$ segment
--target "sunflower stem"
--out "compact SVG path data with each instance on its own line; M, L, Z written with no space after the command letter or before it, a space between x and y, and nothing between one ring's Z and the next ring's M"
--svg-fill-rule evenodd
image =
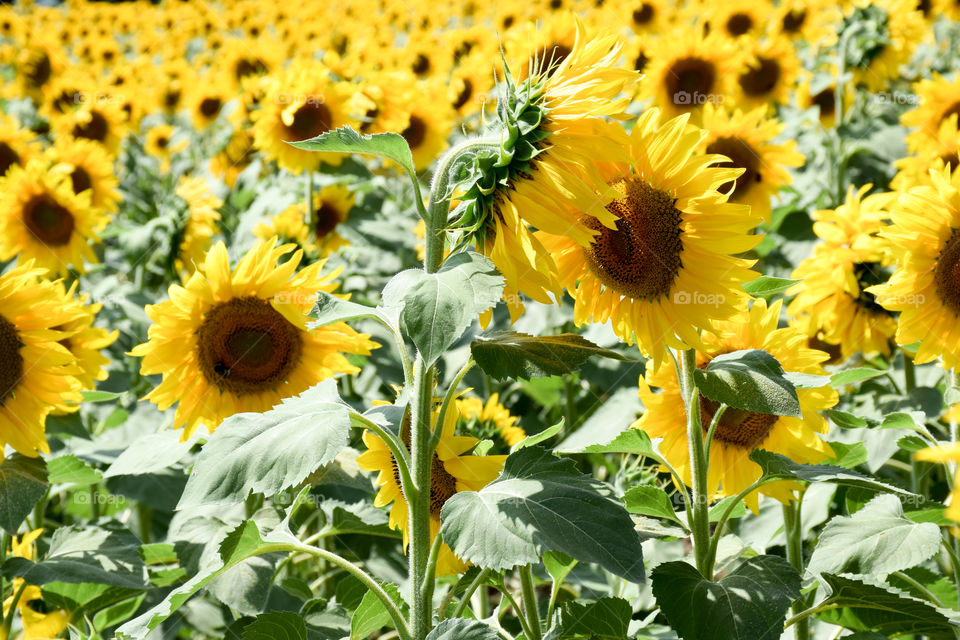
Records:
M693 348L680 351L680 367L678 373L686 411L688 445L691 474L692 510L689 514L690 527L693 536L694 550L697 568L706 579L712 580L712 563L710 553L711 542L709 527L709 495L707 491L707 462L705 453L703 428L701 422L699 394L694 381L694 372L696 368L696 352Z
M413 480L410 471L410 454L399 438L394 433L370 420L359 413L351 412L351 420L376 434L386 445L390 451L400 476L401 489L405 497L415 493Z
M468 605L473 595L484 582L490 571L489 569L482 569L477 575L467 588L456 607L451 617L454 618L460 617ZM444 611L441 609L441 616L443 616ZM482 596L486 597L485 592Z
M465 376L475 364L474 358L469 357L467 361L457 374L451 383L445 395L439 410L435 427L430 439L429 445L429 449L431 453L436 449L441 437L446 416L450 406L455 400L457 396L457 389Z
M3 620L2 628L0 637L9 639L14 617L17 611L19 602L28 584L25 580L24 580L10 601L9 610L7 615Z
M916 378L915 365L912 358L905 352L902 352L904 365L904 376L905 392L909 394L912 390L916 388Z
M804 569L801 509L803 493L801 492L798 500L782 506L782 510L786 543L786 553L788 562L802 575ZM809 640L810 634L809 621L806 617L797 621L794 630L795 640ZM796 615L804 609L804 597L802 594L791 606L791 614Z
M432 608L433 595L435 586L438 560L440 551L442 546L442 538L438 533L431 544L426 573L421 589L424 601Z
M418 355L414 368L414 402L411 419L411 446L413 490L407 498L410 504L409 515L410 546L409 559L409 573L411 589L411 626L414 640L424 640L432 625L432 605L425 598L426 594L423 588L427 575L431 543L430 527L431 507L431 468L432 454L428 448L432 434L432 416L434 368L426 366L422 356Z
M529 636L530 640L542 640L542 631L537 604L537 599L534 587L532 568L531 565L525 565L520 569L520 573L524 614L526 618L531 635Z

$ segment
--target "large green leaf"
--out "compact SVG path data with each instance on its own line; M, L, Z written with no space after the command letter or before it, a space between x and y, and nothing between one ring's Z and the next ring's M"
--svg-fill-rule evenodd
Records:
M708 399L736 409L773 415L800 417L801 411L796 391L793 384L785 377L783 368L775 358L765 351L753 349L737 351L720 355L711 360L704 369L695 369L694 376L696 385L702 395Z
M750 459L760 465L764 476L769 479L782 479L799 480L807 482L825 482L862 488L877 492L890 493L921 501L921 497L901 488L882 482L871 477L845 468L824 464L812 465L797 463L782 455L758 449L749 454Z
M595 639L623 640L627 638L628 628L632 614L632 608L629 602L622 598L605 597L593 602L581 602L573 601L564 604L561 610L560 624L556 631L551 633L549 637L563 638L565 640L580 637Z
M90 465L73 455L67 454L49 460L47 464L48 472L48 481L52 484L71 484L81 486L87 486L101 482L103 478L102 474Z
M499 636L495 629L479 621L460 618L443 620L427 634L426 640L498 640Z
M484 333L471 343L471 352L476 363L485 373L498 380L509 378L529 378L567 374L576 370L592 356L604 357L619 360L628 359L614 351L602 348L579 335L570 333L539 337L513 331Z
M258 615L255 619L243 629L242 640L307 640L307 628L304 619L297 613L285 611L283 612L271 612Z
M193 446L193 442L189 441L184 442L180 440L180 433L170 430L145 434L130 444L117 458L104 474L105 478L128 475L140 475L164 471L184 458Z
M653 593L662 611L679 636L685 640L777 640L781 637L785 617L790 605L800 594L801 580L795 569L784 559L776 556L757 556L746 560L718 582L707 580L691 565L682 561L674 561L661 564L654 568L651 576Z
M421 272L409 283L409 287L403 294L403 308L400 315L401 327L412 340L428 364L432 364L459 338L479 314L494 306L501 299L504 283L503 278L488 258L474 252L463 252L450 257L437 273L429 274Z
M119 522L108 521L98 525L82 525L61 527L54 531L48 551L39 562L20 557L9 557L3 565L3 574L8 577L21 577L31 584L42 585L57 581L71 583L92 583L137 589L144 589L150 587L147 571L139 552L140 541Z
M416 175L411 152L405 139L399 134L390 132L365 135L361 134L349 126L344 126L307 140L287 143L297 148L311 151L326 152L352 153L379 156L387 158L399 164L411 177Z
M14 452L0 462L0 525L11 534L16 534L19 527L36 503L44 497L48 488L48 473L42 457L30 458Z
M939 549L941 539L939 526L931 523L917 523L905 517L900 499L892 495L882 494L877 496L861 509L851 516L836 516L823 528L807 568L812 573L886 574L915 566L934 555Z
M177 508L207 504L226 504L243 502L251 491L271 496L301 483L319 467L330 462L346 447L350 425L349 409L339 401L334 380L327 380L295 397L289 398L265 413L241 413L228 418L215 431L199 455Z
M116 633L117 639L130 638L144 640L150 632L167 619L192 596L216 577L248 558L275 550L275 546L264 542L255 523L251 521L245 521L224 537L219 547L219 553L205 558L196 575L167 594L164 600L146 612L121 626Z
M478 492L460 492L446 502L441 513L443 538L461 558L485 568L501 569L538 562L543 553L549 550L560 551L580 561L597 563L610 572L636 582L643 582L644 570L640 540L629 515L607 485L577 471L572 460L558 459L539 447L529 447L510 455L499 478Z
M924 601L912 597L893 588L869 584L852 578L824 573L819 577L830 591L830 595L818 606L832 606L838 608L820 613L817 617L825 621L854 630L873 631L889 637L911 634L923 634L932 639L954 638L954 631L957 627L948 617L949 612L943 611Z

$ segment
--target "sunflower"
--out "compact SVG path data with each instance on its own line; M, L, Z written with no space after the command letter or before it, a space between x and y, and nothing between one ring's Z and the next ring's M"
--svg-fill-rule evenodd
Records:
M930 170L939 170L945 167L952 171L960 165L960 132L954 122L956 115L941 123L936 137L926 139L920 143L914 154L893 162L898 172L890 182L891 190L903 191L920 184L931 185Z
M147 315L155 322L148 330L148 341L132 349L131 355L142 357L141 373L145 375L162 374L162 382L146 396L163 411L177 402L174 427L184 429L184 441L203 423L211 432L222 420L238 412L261 412L337 373L354 373L360 370L346 360L344 353L368 355L378 344L342 323L307 331L308 314L319 290L331 292L338 286L334 279L340 271L322 274L323 262L318 262L297 271L303 255L290 244L276 246L276 239L259 243L246 253L231 273L226 245L217 243L183 286L170 285L170 300L146 307Z
M198 81L188 99L192 118L195 127L200 130L207 127L217 121L227 104L232 99L233 95L226 83L222 81L214 71L208 71L206 76L197 79Z
M730 192L730 201L750 205L753 215L769 220L771 212L771 200L782 187L791 183L792 179L785 167L798 167L804 165L804 156L796 150L796 141L789 140L779 144L773 142L783 129L783 124L774 118L764 118L766 107L761 106L745 114L738 109L732 113L707 103L702 113L703 127L707 134L701 146L706 153L724 155L730 160L717 165L743 169L743 173L732 183L732 190L725 186L721 190Z
M244 80L252 76L259 76L264 75L281 66L282 62L282 56L279 43L267 38L250 39L246 38L230 38L224 44L218 56L223 69L222 73L228 78L236 91L242 90Z
M878 235L884 227L888 208L896 196L890 192L863 197L873 185L866 185L858 190L850 187L845 202L834 210L814 211L814 231L824 242L816 247L812 255L803 261L792 274L792 278L803 279L789 293L796 296L786 310L803 332L827 344L839 346L842 361L861 351L867 355L889 355L897 324L892 314L877 303L873 295L864 291L869 287L886 281L891 260L884 241Z
M455 112L446 98L447 80L431 79L411 83L408 87L404 100L407 111L405 126L399 132L409 146L412 153L415 169L421 171L429 167L432 162L447 146L447 140L453 126Z
M203 260L212 238L217 232L217 222L221 217L218 210L224 203L211 193L207 183L202 178L182 176L175 190L175 194L184 201L186 208L183 231L175 267L180 274L190 275Z
M402 88L411 80L409 75L397 73L376 74L359 84L356 98L361 122L358 129L363 133L401 132L409 123L408 113L404 100L405 93Z
M519 418L512 415L506 407L499 402L499 393L493 393L485 403L479 398L471 397L457 399L457 406L463 421L467 422L467 430L470 434L484 438L496 438L498 444L507 448L514 446L527 437L525 431L518 426Z
M144 144L144 149L146 153L158 159L161 164L161 169L164 173L169 170L170 159L172 155L186 148L188 141L184 138L176 140L177 136L174 127L168 124L159 124L149 129L146 134Z
M83 320L83 312L75 306L63 304L63 286L41 278L47 271L28 262L0 275L0 359L4 364L0 374L0 452L7 444L23 455L32 456L50 451L44 434L46 417L51 411L66 412L82 400L80 376L84 375L75 356L59 342L72 336L62 328Z
M36 139L35 135L27 129L20 127L18 122L10 116L0 115L0 177L6 174L12 166L24 166L33 154L33 144Z
M68 176L74 193L78 195L90 190L90 205L105 212L115 212L121 196L117 189L118 181L114 173L112 159L101 145L89 140L81 139L58 139L50 152L54 165L52 172L62 172Z
M278 75L268 90L260 110L253 113L255 146L270 160L276 160L281 167L294 173L317 170L322 162L331 165L339 165L345 156L337 153L317 153L296 148L286 143L309 139L345 125L355 126L356 122L351 114L356 113L356 89L349 83L332 80L325 68L315 63L296 63Z
M691 7L699 16L701 11L708 11L703 19L710 31L716 31L729 38L735 39L742 38L746 39L757 36L763 32L771 7L762 2L725 2L723 3L703 3L697 6L697 2Z
M212 158L209 164L212 173L222 178L227 185L232 187L240 173L248 167L257 156L253 140L247 131L237 128L233 133L222 150Z
M833 0L787 0L779 3L770 21L774 28L775 33L793 40L802 40L814 47L828 45L836 38L836 29L842 17L842 6Z
M879 234L890 241L890 249L897 263L897 269L889 281L865 290L876 296L876 301L886 309L900 312L895 340L902 346L920 342L914 361L920 365L942 356L945 368L953 369L960 365L960 324L956 321L960 311L960 289L954 274L960 269L960 170L943 168L930 171L932 185L917 185L901 194L890 207L891 225Z
M837 404L838 392L828 386L796 389L803 417L779 416L728 408L720 419L711 447L706 491L717 496L733 496L746 488L761 476L760 466L747 458L757 448L784 455L799 463L818 463L830 457L833 450L818 434L828 431L828 422L818 413ZM744 311L717 326L726 336L706 332L703 337L704 350L697 354L697 367L704 368L715 356L743 349L762 349L777 359L786 371L820 375L825 374L822 364L829 356L824 352L806 347L807 336L794 327L777 328L782 300L777 300L768 308L764 300L755 300L749 310ZM688 485L691 481L684 405L674 367L664 367L656 371L648 369L645 379L641 377L639 395L647 412L631 426L641 429L652 438L664 438L659 449ZM793 483L772 483L759 490L783 502L790 500ZM705 432L718 408L718 404L700 395L700 410ZM756 514L758 506L758 493L752 493L745 498L746 503ZM653 393L651 387L661 388L661 393Z
M43 90L47 83L59 73L61 66L60 61L67 56L56 53L37 41L20 49L17 59L17 75L22 93L38 102L42 99Z
M921 80L913 86L913 91L917 98L917 106L913 109L906 111L900 118L901 123L906 127L915 129L905 137L910 151L917 151L927 143L935 141L949 130L944 127L951 125L955 133L958 129L960 118L960 77L947 78L935 72L931 78Z
M89 100L76 109L67 111L53 119L53 126L60 139L70 137L90 140L103 146L111 156L115 157L119 150L121 142L126 132L125 122L126 116L116 105L106 100Z
M883 90L891 80L900 76L900 67L909 61L917 45L925 39L928 29L921 12L915 10L917 0L857 0L846 17L845 30L851 22L868 24L875 32L873 46L866 47L859 59L848 62L847 66L853 73L855 84L865 85L872 92Z
M98 234L107 224L108 218L102 210L90 206L90 192L75 194L68 175L47 170L47 163L38 158L32 161L24 168L14 166L3 180L3 188L0 194L0 260L9 260L16 256L22 262L33 260L39 266L64 275L71 267L83 274L85 260L92 263L98 262L90 243L99 241Z
M486 456L468 455L480 441L472 436L457 436L455 432L459 418L458 411L452 407L447 412L431 467L431 480L430 531L432 540L439 532L441 508L449 498L461 491L478 491L495 479L502 470L506 457L502 455ZM392 503L389 516L389 526L401 531L405 549L409 541L409 507L401 488L395 461L389 449L380 437L366 430L362 437L367 450L357 458L358 467L367 471L378 472L376 483L380 488L374 502L376 507L384 507ZM468 568L445 543L441 548L436 571L438 576L463 573ZM409 419L405 418L401 430L401 437L409 449Z
M737 104L746 108L761 106L782 104L786 102L793 87L800 67L793 45L787 38L768 38L753 42L747 59L737 77Z
M836 121L836 70L832 69L830 75L825 74L809 75L798 84L795 99L798 107L803 110L817 108L817 116L823 127L832 128ZM843 104L848 106L852 103L854 92L849 83L845 83L841 90L843 94Z
M294 242L309 254L317 253L323 258L349 243L335 231L337 226L346 221L350 211L354 207L355 197L353 192L341 185L329 185L313 195L313 212L308 217L303 201L292 205L270 220L269 224L260 223L254 230L254 235L262 239L277 236L286 241Z
M577 324L611 321L614 332L629 344L636 340L644 353L652 356L658 368L667 346L682 349L699 345L698 330L710 330L716 321L732 317L747 301L740 284L758 275L749 269L753 262L732 256L753 248L762 238L749 232L758 222L746 205L729 203L719 188L740 176L741 169L714 166L727 158L713 154L693 155L707 133L688 125L688 116L679 116L659 126L659 110L648 109L635 124L627 144L628 162L607 162L601 168L604 180L618 195L605 209L617 216L614 228L606 227L585 211L580 222L599 233L587 247L579 244L567 235L536 234L548 251L555 259L559 280L575 300L574 319Z
M946 443L933 447L929 447L916 452L915 459L919 461L946 464L960 462L960 443ZM944 512L944 516L956 522L960 522L960 466L958 466L954 476L950 498L950 503Z
M706 103L723 103L730 91L731 80L735 78L742 65L742 60L731 40L716 32L703 36L697 26L677 27L672 33L664 34L651 45L651 58L641 84L641 98L650 99L669 116L696 111Z
M12 594L19 594L19 600L14 604L15 595L11 595L3 604L4 618L9 614L9 610L15 604L19 612L23 629L22 640L45 640L58 637L67 627L71 617L67 611L53 608L44 601L41 587L24 583L23 578L14 578L12 582ZM23 535L18 541L18 536L12 536L10 556L34 560L34 542L43 534L43 529L37 529Z
M103 306L99 303L90 303L88 293L77 294L77 280L67 290L62 281L55 282L60 293L63 307L69 310L74 319L55 328L69 335L58 342L74 355L82 372L76 374L84 389L91 390L95 388L96 382L107 379L107 372L104 367L111 361L100 352L115 342L119 334L118 329L111 332L103 328L93 326L96 315Z
M661 0L643 0L639 2L633 0L619 3L617 11L621 21L625 21L636 34L647 35L657 35L665 30L673 19L674 12L670 4Z

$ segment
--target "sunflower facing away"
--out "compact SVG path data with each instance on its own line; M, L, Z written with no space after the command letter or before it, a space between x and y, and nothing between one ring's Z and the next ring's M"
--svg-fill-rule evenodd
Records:
M478 491L495 479L502 470L506 455L484 456L470 455L471 451L480 441L472 436L456 436L455 431L460 418L458 410L452 407L446 414L439 443L434 454L431 470L430 532L432 540L439 532L441 508L449 498L461 491ZM362 438L368 449L356 459L361 469L378 472L376 483L380 488L374 502L375 506L382 507L392 504L389 516L389 526L401 530L405 549L409 541L409 508L400 486L399 473L390 450L380 437L366 430ZM441 548L437 564L437 576L463 573L467 567L445 543ZM400 436L409 448L409 419L405 417Z
M864 289L886 281L892 259L886 248L887 243L878 235L885 225L886 211L896 194L884 193L863 197L872 185L866 185L858 190L850 187L845 202L834 210L814 211L814 231L824 242L794 270L790 277L802 280L789 293L797 295L788 307L788 313L802 331L826 344L839 346L844 361L856 353L889 355L897 323L893 315L877 303L873 295Z
M338 286L334 279L340 272L322 273L324 262L318 262L297 271L303 255L290 244L277 246L275 239L254 245L231 271L225 244L217 242L184 285L170 285L170 300L146 307L147 314L155 323L148 329L148 341L132 349L131 355L142 357L141 374L162 374L162 382L146 396L164 411L177 402L174 425L184 429L183 440L188 439L201 423L211 431L224 419L238 412L261 412L335 374L359 371L342 354L349 353L366 355L378 345L341 322L307 331L308 315L319 289L331 293ZM281 265L277 262L290 255Z
M611 321L614 332L627 343L636 340L643 352L653 357L658 368L666 347L683 348L699 346L698 330L709 330L717 320L730 318L747 303L741 284L756 277L749 260L733 257L754 247L762 238L749 232L758 222L746 205L729 203L719 188L740 176L741 169L717 167L726 157L710 154L693 155L706 133L689 125L686 114L658 126L659 110L648 109L635 124L626 147L630 162L608 162L600 166L604 183L611 185L618 195L606 208L618 217L614 228L604 226L586 212L581 222L599 233L590 245L582 246L568 236L537 233L539 239L556 260L559 280L575 300L574 318L576 323Z
M63 285L42 279L45 271L28 263L16 267L0 276L0 362L4 363L0 373L0 453L6 444L25 456L36 456L39 452L50 453L45 436L45 420L50 411L67 412L82 400L80 376L84 374L74 355L60 342L71 338L71 332L84 322L85 312L75 305L64 304Z
M800 463L818 463L832 456L832 448L818 435L827 431L828 422L818 413L836 404L839 398L835 389L824 387L797 390L803 418L771 415L729 408L722 415L712 443L706 491L717 496L737 495L761 476L760 466L748 459L749 453L758 448L782 454ZM825 373L821 365L829 356L824 352L806 347L807 336L794 327L777 328L782 300L768 308L763 300L755 300L749 310L744 310L718 327L728 335L722 338L712 333L705 333L703 339L706 349L697 355L697 367L704 368L715 356L743 349L763 349L777 359L786 371L821 375ZM647 412L631 426L642 429L652 438L664 438L659 449L688 485L691 481L684 406L674 368L663 367L656 371L648 369L645 380L641 377L639 394ZM795 484L773 482L760 491L782 501L788 501ZM700 395L701 420L706 431L719 405ZM744 500L755 513L758 506L758 496L755 491ZM651 387L661 388L661 393L653 393Z
M901 345L920 344L914 359L918 365L942 357L945 368L955 368L960 365L960 277L960 210L960 168L951 173L948 167L930 171L933 184L916 186L901 194L890 207L891 225L879 234L890 241L890 249L898 266L889 282L867 289L885 309L900 312L895 340Z
M19 599L16 604L23 628L23 640L43 640L59 637L67 627L70 617L67 611L60 609L55 609L44 601L41 587L29 584L23 585L23 578L14 578L12 586L13 594L19 594ZM34 560L34 542L43 534L43 529L37 529L23 535L19 540L17 536L11 536L11 545L10 556ZM3 604L3 616L9 615L15 595L11 595Z
M98 241L98 233L106 226L108 219L104 211L90 207L90 190L76 195L69 175L48 170L48 164L38 157L24 168L15 165L3 180L3 188L0 194L0 259L7 260L17 256L20 261L33 260L39 266L58 274L67 274L69 267L84 273L84 261L96 263L97 259L90 244Z

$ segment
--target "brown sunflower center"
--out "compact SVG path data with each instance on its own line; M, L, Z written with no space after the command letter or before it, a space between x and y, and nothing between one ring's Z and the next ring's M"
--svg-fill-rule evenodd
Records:
M431 67L431 62L429 57L419 52L416 56L411 66L411 69L415 75L422 76L428 73Z
M0 368L0 405L1 407L8 396L12 393L19 383L23 374L23 358L20 351L21 343L16 326L4 316L0 314L0 360L3 364Z
M73 190L75 194L79 194L88 189L92 189L92 181L88 172L83 168L79 166L76 166L70 175Z
M757 67L751 67L744 73L739 76L739 84L745 94L754 97L765 96L774 90L780 78L781 72L780 64L775 59L759 57Z
M752 450L762 443L778 420L778 416L774 415L754 412L728 407L721 417L714 435L715 440L739 447L748 450ZM719 408L719 404L700 395L701 420L704 430L708 430L714 416Z
M716 80L717 75L715 66L710 62L701 58L689 57L675 61L667 71L665 84L674 105L679 106L698 104L701 99L712 93Z
M589 249L584 249L584 257L588 265L602 283L618 293L637 299L655 299L667 294L682 264L681 215L675 204L675 199L665 192L657 189L640 179L626 179L613 184L625 196L607 205L607 209L619 217L615 230L605 227L592 217L586 215L580 220L588 227L599 232Z
M732 36L739 36L745 34L750 31L753 26L753 20L750 15L743 13L735 13L729 17L725 25L726 31Z
M835 92L833 87L829 87L819 92L811 98L811 103L819 107L821 117L828 117L834 114L835 108Z
M108 122L104 116L97 111L91 111L89 120L75 125L72 132L75 138L84 138L98 142L102 142L106 140L109 130Z
M954 229L937 259L934 274L934 279L936 287L936 292L942 303L956 314L960 314L960 229Z
M457 493L456 478L449 473L438 456L434 452L431 463L430 492L430 509L431 515L439 517L442 507L451 497ZM405 413L401 422L400 433L401 439L409 452L411 446L410 423L410 413ZM395 458L391 455L390 461L394 478L398 487L402 487L402 482L399 470Z
M168 137L164 136L158 136L156 139L156 146L160 149L166 149L169 143Z
M199 105L199 111L204 117L209 119L217 116L222 107L222 102L220 98L214 97L207 97L202 100Z
M411 115L408 126L401 132L401 136L405 139L411 149L417 149L424 141L427 134L427 126L425 121L417 115Z
M941 117L941 122L948 120L952 116L957 116L957 125L960 129L960 100L950 105L951 106L946 109Z
M44 244L56 246L61 246L69 243L75 224L74 217L68 209L57 202L53 197L46 193L42 193L33 197L24 207L23 222L31 233Z
M572 52L572 49L561 43L553 43L538 50L535 57L541 71L551 75Z
M795 33L799 31L805 23L808 16L808 13L806 9L792 9L783 16L782 23L782 27L785 32L790 33Z
M642 72L650 61L649 57L648 57L644 51L639 52L634 61L634 69L639 72Z
M267 65L262 61L255 58L248 58L244 57L237 61L234 68L234 74L237 81L241 80L246 77L250 76L263 74L267 72Z
M339 210L334 206L327 202L322 202L321 206L315 211L314 230L317 239L323 239L332 232L341 221L341 216Z
M26 65L25 77L30 87L37 88L41 88L50 78L52 74L52 66L48 55L42 51L37 51L33 57L32 64Z
M52 100L52 105L58 113L65 113L71 106L79 103L82 97L82 93L80 91L73 89L64 89Z
M179 90L170 88L163 94L163 100L164 106L168 109L174 108L180 103L182 92Z
M650 3L643 3L639 8L633 11L632 16L633 22L639 26L643 26L651 22L655 15L655 9Z
M236 395L252 394L275 388L286 380L299 361L302 349L302 340L299 330L261 298L248 296L221 303L209 310L198 331L198 352L201 372L209 383Z
M952 171L957 168L960 164L960 152L954 151L955 152L942 154L939 158L944 164L947 167ZM0 175L2 175L2 171L0 171Z
M473 94L473 84L469 78L464 78L461 90L456 97L453 103L453 109L459 109L465 105L471 98Z
M0 176L4 176L11 166L20 164L20 157L6 142L0 142Z
M930 15L932 8L932 0L920 0L917 2L916 9L919 11L926 17Z
M748 191L751 185L762 181L762 177L759 171L759 158L750 145L738 137L723 137L716 140L707 146L706 152L710 154L720 154L728 157L731 161L718 163L714 166L725 168L743 168L745 172L734 181L734 195L742 197ZM721 189L725 191L729 188L730 183L726 183Z
M318 100L309 100L302 105L294 112L292 122L288 128L293 137L294 141L306 140L317 136L331 129L332 115L328 107Z

